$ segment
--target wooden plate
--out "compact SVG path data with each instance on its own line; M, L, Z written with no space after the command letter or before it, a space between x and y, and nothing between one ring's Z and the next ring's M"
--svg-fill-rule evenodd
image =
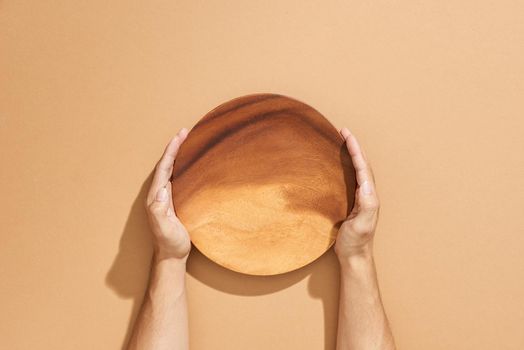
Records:
M272 94L257 94L237 98L218 106L202 118L191 131L180 149L174 166L173 179L173 197L176 213L187 229L195 246L210 259L231 270L254 275L274 275L297 269L313 261L324 253L334 242L338 228L353 206L356 183L354 169L342 138L328 120L312 107L288 97Z

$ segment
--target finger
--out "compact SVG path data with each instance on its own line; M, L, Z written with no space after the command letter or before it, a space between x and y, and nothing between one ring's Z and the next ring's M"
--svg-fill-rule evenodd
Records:
M180 146L188 135L188 131L186 128L182 128L172 140L166 147L162 156L157 165L160 170L165 171L169 171L172 167L175 160L176 155Z
M357 191L358 191L357 202L359 209L359 214L364 213L362 215L372 218L373 214L378 211L379 203L375 188L375 184L373 174L371 168L363 155L361 147L356 138L347 128L341 129L341 134L344 138L354 166L356 174L358 186Z
M352 161L354 167L356 172L357 180L358 185L362 185L366 181L372 181L371 171L369 167L368 163L364 157L361 147L354 135L346 128L342 128L340 132L342 136L346 142L346 146L351 157Z
M158 237L173 239L177 242L184 238L180 234L176 235L176 230L174 230L177 226L181 227L185 230L179 219L176 216L172 207L172 203L167 186L161 188L158 192L153 201L148 207L148 212L153 231Z
M158 162L155 168L155 172L147 199L147 205L151 204L160 188L166 186L170 179L172 174L174 162L180 146L186 138L188 133L187 129L183 128L179 132L167 145L161 158Z
M348 218L351 218L357 215L358 214L359 206L358 204L359 200L359 193L358 188L355 192L353 206L348 216Z
M167 190L165 187L161 187L155 196L153 201L148 207L148 213L152 219L152 223L156 226L156 228L161 230L165 227L169 206L170 208L169 199L169 195Z
M174 208L174 203L172 197L172 185L171 181L168 181L167 185L165 187L168 193L169 197L168 196L169 207L167 212L167 216L169 217L172 216L176 216Z

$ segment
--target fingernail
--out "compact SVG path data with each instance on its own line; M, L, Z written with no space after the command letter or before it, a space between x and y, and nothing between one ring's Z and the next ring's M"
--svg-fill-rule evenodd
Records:
M162 187L158 192L156 198L157 201L161 202L165 202L167 200L168 196L167 189L164 187Z
M368 195L372 193L372 188L370 183L367 180L363 182L361 186L362 192L363 194Z
M173 216L174 214L174 212L172 208L170 206L167 211L167 216Z
M188 130L187 128L183 128L179 131L179 135L183 137L184 137L188 134Z

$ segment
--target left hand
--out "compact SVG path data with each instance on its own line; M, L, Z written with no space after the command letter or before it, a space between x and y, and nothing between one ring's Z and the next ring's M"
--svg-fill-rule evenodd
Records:
M155 259L158 261L171 258L185 262L191 249L191 243L189 235L187 231L175 214L172 197L171 183L170 179L172 175L174 162L180 146L187 137L188 131L184 128L173 138L167 146L161 158L157 164L146 202L146 207L150 226L153 233L153 242L155 254Z

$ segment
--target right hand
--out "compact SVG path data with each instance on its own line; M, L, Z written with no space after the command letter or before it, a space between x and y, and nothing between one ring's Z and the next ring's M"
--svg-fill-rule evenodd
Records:
M354 135L351 134L348 129L344 128L340 132L344 138L356 172L357 185L355 196L355 204L350 214L340 227L334 249L341 263L355 256L366 257L368 258L372 256L372 244L379 213L379 201L376 190L372 171L366 157Z
M155 259L158 261L165 259L175 259L185 262L191 249L191 243L189 235L187 231L175 214L172 197L171 183L170 179L172 175L174 162L180 146L186 138L188 133L187 129L183 128L178 133L170 142L166 147L164 152L157 165L146 201L146 205L150 227L153 233L153 243L155 255Z

